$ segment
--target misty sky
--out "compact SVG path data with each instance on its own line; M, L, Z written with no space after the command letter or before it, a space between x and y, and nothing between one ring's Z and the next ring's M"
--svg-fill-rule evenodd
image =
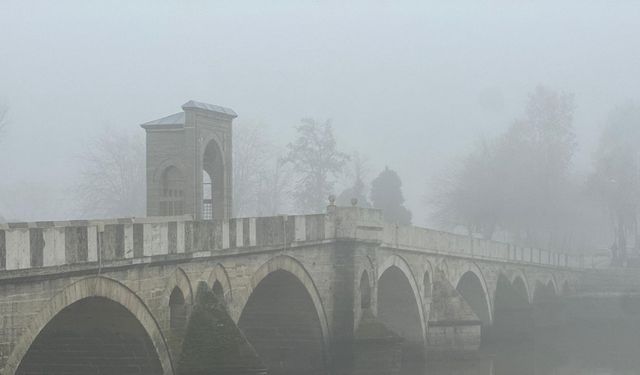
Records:
M576 108L575 124L580 146L575 166L587 170L599 127L612 106L631 100L640 101L640 1L426 1L422 2L286 1L263 2L217 1L41 1L0 1L0 102L9 107L11 124L0 146L0 185L63 189L76 178L78 158L87 140L107 125L142 132L138 124L179 111L181 104L191 99L227 106L239 113L239 120L264 123L283 144L291 139L294 127L302 117L331 118L343 151L358 151L369 156L373 176L386 165L397 170L405 183L405 194L418 224L424 224L423 197L428 179L454 157L461 155L480 138L499 134L521 113L527 93L540 84L575 94Z

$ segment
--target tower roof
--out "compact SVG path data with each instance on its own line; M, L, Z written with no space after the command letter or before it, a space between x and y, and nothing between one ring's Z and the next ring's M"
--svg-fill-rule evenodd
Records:
M161 125L185 125L185 112L180 112L162 118L144 123L142 126Z
M234 111L232 109L216 105L191 100L186 103L182 105L183 110L189 108L201 109L204 110L218 113L226 115L234 118L237 117L237 113Z
M232 118L232 119L237 117L236 112L229 108L211 104L191 100L182 105L182 110L193 109L202 110L215 113ZM176 126L184 126L186 117L184 112L179 112L174 114L141 124L143 128L153 127L157 126L162 127L172 128Z

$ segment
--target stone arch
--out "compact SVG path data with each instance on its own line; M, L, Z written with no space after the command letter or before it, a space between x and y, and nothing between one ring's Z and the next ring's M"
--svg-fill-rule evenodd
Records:
M293 257L285 255L281 255L273 258L265 263L253 274L248 292L246 296L240 304L239 312L241 313L245 306L250 296L262 280L271 273L280 270L288 272L294 275L302 284L305 288L311 299L318 315L322 331L323 338L326 347L328 343L330 332L328 326L326 313L318 290L313 280L302 264ZM236 321L240 318L234 317Z
M558 296L559 294L556 282L554 277L550 274L546 274L541 278L535 281L530 300L532 304L543 288L544 289L544 293L548 295L550 291L554 296Z
M376 289L379 293L380 284L379 282L385 271L393 267L398 268L404 275L407 280L412 291L415 302L417 304L419 319L421 327L421 338L423 343L426 342L426 333L425 316L423 307L424 305L422 296L415 277L409 265L405 259L397 255L392 255L385 260L378 268L377 275L378 280L376 283ZM378 297L378 308L380 302Z
M202 172L200 176L202 192L201 215L202 219L212 219L220 220L228 218L228 200L226 183L227 173L228 173L221 144L216 138L210 138L204 144L201 158L202 162Z
M233 299L233 293L231 285L230 279L226 270L222 264L218 263L211 270L206 278L207 285L211 289L213 288L216 282L219 282L222 288L224 297L224 303L229 304Z
M426 303L431 300L433 292L433 268L430 262L426 260L425 265L425 270L423 276L423 280L422 284L423 288L423 294L424 302Z
M503 273L499 273L496 284L496 288L493 299L493 312L492 339L505 340L514 340L518 341L531 339L533 331L533 320L531 304L527 285L521 274L515 274L510 278Z
M249 286L249 293L241 308L237 324L269 369L269 373L277 374L294 373L322 373L327 370L329 333L327 321L320 295L314 282L302 264L292 257L281 255L267 261L254 273Z
M450 277L449 267L447 262L443 259L436 268L442 273L446 280L447 280L450 282L451 282Z
M520 275L516 275L513 279L511 284L514 289L525 296L528 303L530 303L532 298L529 287L528 282Z
M23 358L27 353L30 347L47 324L51 321L64 309L79 301L93 297L102 298L116 303L128 311L140 323L150 340L158 357L163 375L172 375L174 371L168 346L157 321L142 299L126 286L115 280L101 276L93 276L76 281L68 286L49 300L30 322L20 337L5 365L3 373L10 374L15 373Z
M530 302L532 297L531 290L529 286L528 278L526 277L525 273L521 269L518 269L512 274L512 278L510 280L511 283L515 288L519 279L520 281L518 282L521 282L525 292L526 292L527 301Z
M465 263L454 285L457 291L461 293L469 305L485 326L493 324L493 313L491 296L484 276L478 265L474 263ZM475 294L481 291L483 299L476 298Z
M360 279L359 283L360 301L360 308L364 310L371 307L371 292L372 288L369 274L367 270L363 270Z
M558 285L553 275L549 275L549 281L548 279L547 284L548 286L550 282L552 287L555 295L558 296L560 295L560 290L558 289Z
M562 285L561 295L565 296L569 295L571 291L569 281L567 280L565 280Z
M375 264L372 258L368 255L366 255L365 258L368 261L364 262L363 261L364 265L363 269L368 271L367 272L369 273L370 281L372 282L371 285L373 288L375 280L377 277L376 273L375 275L376 269Z
M184 165L182 162L169 158L162 161L155 169L152 177L152 181L155 182L160 183L163 175L166 170L170 167L175 167L182 172L186 170Z
M177 267L175 270L167 280L165 285L165 289L163 295L163 299L164 305L168 305L170 298L171 294L176 287L180 289L183 294L185 302L188 306L193 305L194 300L193 291L189 277L186 273L181 267Z

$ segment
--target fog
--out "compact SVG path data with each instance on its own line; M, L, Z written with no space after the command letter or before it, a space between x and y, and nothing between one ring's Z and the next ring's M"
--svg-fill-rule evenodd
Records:
M44 206L58 201L55 209L48 208L41 219L68 218L74 214L59 200L70 197L68 189L78 177L78 162L87 142L106 126L142 133L139 124L176 112L189 98L233 108L239 115L238 121L260 123L282 145L291 141L301 118L332 119L339 147L349 153L356 151L367 156L372 178L387 165L402 177L404 193L417 225L426 225L429 213L423 204L428 180L479 140L500 134L522 113L528 93L540 84L575 96L574 124L578 147L573 167L587 174L601 126L608 112L617 105L640 98L640 53L636 35L640 35L639 4L633 1L455 2L341 2L337 1L227 2L116 1L99 3L76 1L49 2L3 1L0 5L0 102L8 108L9 124L0 143L0 184L6 190L26 194L25 185Z
M0 374L159 374L508 375L639 374L640 363L640 145L640 0L347 1L329 0L254 1L198 0L79 1L0 0Z

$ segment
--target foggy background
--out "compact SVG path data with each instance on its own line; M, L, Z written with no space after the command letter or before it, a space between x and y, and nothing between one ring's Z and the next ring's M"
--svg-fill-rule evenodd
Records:
M399 172L407 207L413 212L413 224L430 225L428 208L425 202L430 180L481 140L501 135L524 111L528 95L539 85L574 95L575 109L573 123L577 145L573 168L577 174L589 174L600 131L609 112L616 106L640 99L640 2L574 1L513 2L503 1L364 2L318 1L245 2L165 1L60 2L2 1L0 6L0 103L8 108L8 125L0 141L0 212L8 220L70 219L78 216L72 187L77 183L86 146L107 127L143 135L139 124L180 111L180 105L191 99L231 107L240 115L235 122L260 126L274 143L283 147L295 138L295 128L302 118L331 119L340 151L366 156L369 182L386 166Z

